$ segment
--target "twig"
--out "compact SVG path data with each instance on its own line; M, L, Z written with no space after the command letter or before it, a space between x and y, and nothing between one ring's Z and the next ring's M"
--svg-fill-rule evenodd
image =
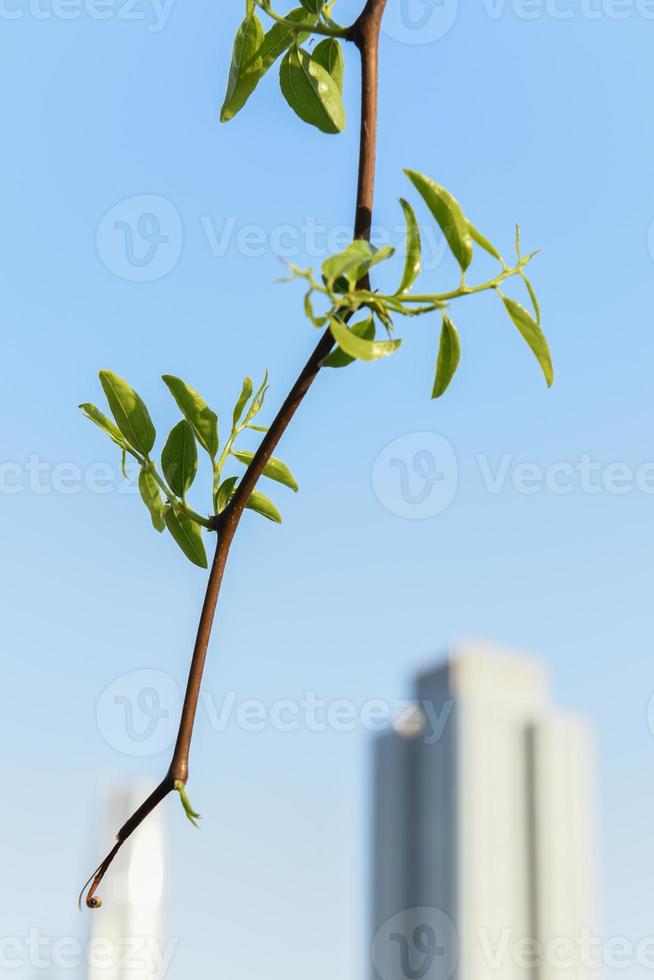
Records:
M217 543L199 622L176 743L170 767L164 779L119 831L115 845L86 883L80 895L79 904L85 896L86 906L94 910L102 904L96 892L106 873L123 844L165 797L188 779L190 750L202 679L214 617L230 547L247 502L272 454L320 370L322 362L335 345L331 332L327 329L303 368L257 450L227 508L212 521L217 535ZM370 240L375 178L378 104L378 51L381 22L387 0L368 0L360 16L346 33L360 51L362 69L360 150L354 228L354 239ZM362 289L370 289L367 275L357 286Z

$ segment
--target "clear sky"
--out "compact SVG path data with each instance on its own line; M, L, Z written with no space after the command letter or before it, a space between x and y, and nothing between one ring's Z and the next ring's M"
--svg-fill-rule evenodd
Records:
M430 401L437 320L400 324L405 346L388 361L321 375L279 450L301 483L300 494L271 489L285 516L282 528L248 515L231 558L206 676L209 710L202 708L192 759L191 798L205 819L196 833L170 801L171 930L180 942L169 977L209 975L292 980L354 980L364 975L371 733L359 722L352 731L312 730L304 712L293 732L267 718L261 731L218 716L227 699L275 704L280 698L391 702L407 695L411 674L464 634L482 636L540 654L552 669L558 702L591 715L599 740L604 924L607 936L652 935L654 743L646 715L654 684L651 554L654 543L653 440L654 127L648 107L654 80L654 11L644 2L598 0L431 2L391 0L383 44L377 222L398 244L405 166L424 171L455 193L476 225L508 252L519 220L526 248L543 248L532 269L558 377L548 392L533 357L491 296L453 308L464 346L460 373L442 401ZM346 62L348 129L337 139L300 125L282 100L273 70L245 111L226 127L218 124L233 34L242 12L239 2L181 4L1 0L3 234L0 238L3 337L1 522L4 668L0 697L3 773L1 935L85 936L86 920L74 907L77 890L98 854L97 806L108 786L163 773L167 750L136 757L112 729L101 695L117 677L148 668L183 683L206 576L151 530L141 501L119 488L115 449L76 409L78 402L102 399L96 370L112 367L147 399L162 437L178 416L159 376L172 371L191 381L226 419L244 374L272 373L268 409L274 411L316 339L302 316L299 287L272 284L282 268L275 253L317 265L331 231L352 221L358 121L356 52ZM152 263L130 264L113 221L135 224L145 211L157 215L168 241ZM415 454L434 451L443 472L433 507L417 517L398 486L403 464L412 495L426 488ZM433 232L429 282L449 284L455 275ZM113 467L108 492L98 493L96 463ZM347 21L356 6L340 0L333 12ZM71 975L27 967L13 976Z

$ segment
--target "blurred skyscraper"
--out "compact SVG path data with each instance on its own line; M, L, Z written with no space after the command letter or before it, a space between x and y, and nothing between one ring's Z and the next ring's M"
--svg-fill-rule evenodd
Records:
M595 864L596 860L593 748L588 725L581 719L552 707L546 670L535 660L469 643L456 650L445 664L420 675L415 682L416 713L377 740L375 760L373 906L374 922L372 952L375 980L534 980L582 980L589 974L582 940L597 933Z
M163 895L164 875L164 832L162 810L159 806L120 851L99 892L103 899L103 906L90 915L91 931L87 980L163 980L174 948L165 936ZM103 819L105 852L110 848L117 830L148 794L148 787L114 792L108 799Z

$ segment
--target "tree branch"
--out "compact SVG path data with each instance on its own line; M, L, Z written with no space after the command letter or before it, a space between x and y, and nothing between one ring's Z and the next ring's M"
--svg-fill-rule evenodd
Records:
M320 370L322 362L334 347L334 339L327 329L303 368L258 448L226 510L214 519L213 526L217 533L217 543L198 626L175 748L169 770L160 784L118 832L115 845L86 883L80 895L80 905L87 887L86 906L92 909L100 907L102 901L95 894L104 876L123 844L167 795L188 780L190 750L202 679L214 617L230 547L249 498L267 463ZM372 221L377 139L378 93L378 48L381 23L387 0L367 0L364 10L346 34L360 50L362 75L361 94L361 123L358 176L354 228L354 239L370 240ZM367 275L359 284L359 288L370 289Z

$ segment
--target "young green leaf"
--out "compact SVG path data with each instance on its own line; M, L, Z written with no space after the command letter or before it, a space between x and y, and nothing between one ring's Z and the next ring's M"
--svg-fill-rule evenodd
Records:
M272 456L265 465L262 471L263 475L284 485L297 492L299 487L288 466L280 460ZM247 451L232 451L232 455L247 467L251 462L254 457L254 453Z
M341 94L331 75L302 48L292 48L283 59L280 68L280 86L285 99L296 114L304 121L329 134L339 133L344 130L346 121Z
M406 174L419 192L439 225L447 241L450 248L464 273L471 263L473 251L470 229L460 206L453 196L445 189L421 173L411 170L404 170Z
M323 316L316 316L314 310L311 298L311 291L309 291L305 294L304 301L304 310L307 317L315 327L320 329L325 326L327 322L327 318Z
M187 420L183 419L171 430L162 452L161 461L164 475L170 487L177 496L184 498L196 475L198 464L197 448L193 430Z
M159 487L155 479L147 465L141 468L139 475L138 484L141 497L149 511L153 527L161 533L165 529L164 506Z
M207 568L208 564L200 527L189 517L185 513L171 504L166 508L165 517L166 525L173 538L189 560L200 567Z
M358 282L369 272L372 267L389 258L394 254L394 249L390 246L386 246L377 250L368 242L361 240L355 240L345 250L327 259L322 265L322 272L323 278L328 288L334 289L339 285L339 281L343 280L343 289L337 290L342 292L354 289Z
M236 485L238 481L238 477L233 476L225 479L220 486L215 501L215 509L218 514L222 513L234 494Z
M374 255L373 247L368 241L357 240L348 245L345 250L330 257L324 261L321 268L323 280L329 289L333 288L338 279L345 279L345 288L354 286L368 271Z
M330 353L322 362L321 367L341 368L347 366L357 359L345 353L339 347ZM369 341L374 339L375 335L375 325L373 316L371 315L365 319L354 324L349 328L352 334Z
M128 444L120 431L113 422L92 403L83 403L78 406L82 411L85 417L90 420L104 431L114 443L124 450L128 449Z
M249 428L256 428L258 427L250 425L251 420L257 415L263 406L268 388L268 370L266 369L263 379L259 387L255 392L248 410L246 414L245 420Z
M255 7L252 2L248 7L246 15L237 32L234 42L227 89L220 115L221 122L226 122L232 119L243 107L254 90L263 73L263 64L258 52L264 39L264 30L255 12Z
M330 329L334 338L343 352L354 358L367 361L373 360L388 356L396 351L401 344L401 340L378 341L374 340L367 340L358 336L336 317L330 317Z
M263 494L255 490L250 496L246 505L246 508L250 509L260 514L270 520L276 523L282 523L282 519L278 510L272 501Z
M214 460L219 449L218 426L217 415L211 410L198 392L179 378L171 375L163 375L162 379L169 389L183 415L190 424L199 443L207 452Z
M276 22L265 35L257 54L262 63L262 75L266 72L274 63L291 45L297 36L297 44L303 43L309 36L309 32L295 32L291 27ZM309 13L303 8L299 7L284 15L284 20L300 24L307 24L314 26L318 19L317 15Z
M544 374L548 387L553 384L553 367L550 352L547 341L539 325L522 305L510 298L500 293L504 305L511 319L533 352Z
M325 0L300 0L304 8L311 13L316 15L320 13L324 5Z
M342 49L339 41L335 38L326 38L315 47L312 53L313 59L325 69L332 78L341 94L343 93L344 71L344 61Z
M490 242L468 219L466 219L467 225L471 238L483 249L497 260L504 265L502 257L498 250Z
M537 323L540 324L541 320L540 306L534 289L528 277L523 273L520 274L524 282L531 300L535 314Z
M156 436L155 429L145 404L137 393L122 379L112 372L107 370L101 370L99 374L100 380L112 413L120 431L131 446L143 455L147 456L153 447Z
M193 825L194 827L198 828L197 820L201 819L201 815L194 810L185 789L184 783L180 781L175 781L175 788L179 794L181 802L187 818Z
M406 228L405 255L405 264L402 279L396 295L406 292L413 286L421 270L421 243L419 227L413 208L405 199L401 198L400 203L404 213Z
M233 417L233 428L236 428L243 414L246 405L253 392L253 385L252 381L248 376L244 380L241 392L234 408Z
M432 395L434 399L441 397L448 387L459 364L461 352L460 343L458 332L454 323L443 313L442 326L435 378Z

